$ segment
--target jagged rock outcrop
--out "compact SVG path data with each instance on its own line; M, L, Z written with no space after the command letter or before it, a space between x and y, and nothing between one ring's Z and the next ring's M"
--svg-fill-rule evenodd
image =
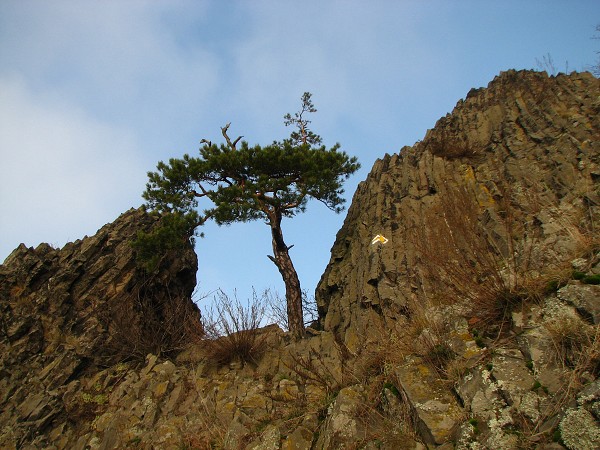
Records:
M95 235L67 244L63 249L55 249L44 243L33 249L22 244L9 255L0 269L0 300L2 333L0 337L0 411L0 448L24 447L27 442L38 448L50 445L52 435L65 434L71 413L65 399L69 392L79 389L79 378L142 352L173 350L180 338L189 339L185 332L161 329L158 323L176 303L183 318L185 311L199 323L199 311L190 299L196 282L197 260L191 246L175 258L165 258L155 274L149 275L137 268L132 243L139 230L148 230L156 220L140 209L129 211L99 230ZM168 331L164 337L152 335L158 331Z
M596 211L599 203L598 182L600 178L600 82L589 73L548 77L545 73L507 71L492 81L486 89L471 90L465 100L459 101L453 112L440 120L422 141L377 161L367 179L359 185L344 223L336 238L330 262L317 288L317 298L324 327L339 334L350 347L355 347L368 327L373 308L384 303L404 306L419 288L417 267L428 263L421 260L415 241L415 231L427 227L426 212L432 209L448 191L458 187L467 187L489 217L487 227L499 227L496 218L505 198L513 205L513 212L520 223L535 222L536 230L540 235L536 247L550 259L567 259L577 244L571 233ZM390 240L384 245L370 243L378 233Z
M376 162L367 179L359 185L342 229L338 232L330 262L316 290L323 330L333 332L354 356L380 348L382 340L401 342L401 361L387 368L414 414L421 437L430 445L461 441L466 449L475 441L492 448L517 448L524 443L511 433L519 416L532 427L551 427L557 423L557 397L577 376L572 373L577 363L556 355L556 348L563 349L565 336L580 326L587 336L575 338L593 354L598 344L594 334L600 298L597 286L584 286L568 279L582 252L592 256L597 249L600 212L600 81L588 73L548 77L545 73L508 71L495 78L486 89L473 90L417 144ZM479 332L486 329L493 341L507 344L491 358ZM473 430L461 428L466 413L479 425L477 436L467 436ZM596 356L590 356L593 361L581 383L597 377ZM550 297L546 287L569 283ZM585 271L591 270L597 258L584 259ZM544 386L546 394L531 391L537 384ZM495 317L496 328L490 332L491 317ZM378 235L385 236L386 242L372 240ZM449 390L449 378L459 386Z

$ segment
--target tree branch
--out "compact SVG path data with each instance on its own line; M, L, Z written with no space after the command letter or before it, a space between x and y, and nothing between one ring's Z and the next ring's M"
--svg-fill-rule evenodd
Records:
M223 127L222 128L221 126L222 134L226 140L227 143L230 148L235 151L236 150L236 146L237 144L243 136L238 137L232 142L227 134L227 131L231 124L230 122Z
M198 193L198 192L194 190L190 191L194 194L195 197L200 197L209 196L210 192L205 189L202 185L198 184L198 186L202 192L203 193Z
M204 217L200 217L197 223L195 224L194 229L200 226L204 225L204 223L210 219L211 219L214 214L215 213L207 213Z

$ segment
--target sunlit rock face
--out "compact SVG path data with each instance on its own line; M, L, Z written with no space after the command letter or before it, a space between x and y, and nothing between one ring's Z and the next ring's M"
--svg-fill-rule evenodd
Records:
M382 321L381 308L387 309L388 326L402 320L402 312L410 301L424 292L423 268L428 262L424 260L420 230L427 229L433 210L438 214L444 198L454 191L466 191L479 208L484 229L493 234L499 247L507 247L505 211L509 206L513 224L526 224L529 237L535 236L536 258L547 263L568 260L577 248L581 234L598 214L600 167L600 81L587 73L549 77L544 73L524 71L508 71L498 76L485 88L470 91L465 100L460 100L452 112L439 120L422 141L377 161L367 179L359 185L344 223L331 250L331 259L317 288L317 298L323 327L336 333L351 349L355 349L372 334L368 330ZM377 234L386 237L387 243L372 240Z

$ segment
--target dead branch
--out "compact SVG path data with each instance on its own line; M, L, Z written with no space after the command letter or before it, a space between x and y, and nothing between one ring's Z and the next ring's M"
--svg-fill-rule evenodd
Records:
M230 148L235 151L236 150L236 146L237 144L243 136L239 136L232 142L229 137L227 133L228 128L230 127L231 123L229 122L223 127L221 127L222 133L222 134L226 140L227 143Z

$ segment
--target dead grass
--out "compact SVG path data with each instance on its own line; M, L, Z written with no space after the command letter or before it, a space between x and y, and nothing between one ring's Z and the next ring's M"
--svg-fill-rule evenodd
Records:
M549 334L555 350L556 361L564 367L572 371L574 375L580 375L587 372L597 377L600 373L600 327L589 324L574 314L572 315L563 314L547 321L544 325Z
M348 384L359 384L364 387L366 400L359 410L356 417L366 432L360 444L373 444L387 448L412 448L412 441L421 441L417 426L417 417L403 391L395 368L404 363L407 355L415 353L414 346L414 341L407 340L407 335L400 336L397 332L383 326L372 332L379 334L379 338L357 355L349 368Z
M544 326L548 332L555 351L555 361L564 371L567 375L563 384L556 394L548 398L546 407L542 410L539 418L535 422L521 416L519 423L520 428L523 432L523 442L524 448L537 448L540 442L550 442L555 426L549 429L546 423L554 421L559 413L572 404L581 388L586 384L600 375L600 327L586 323L574 314L561 314L550 319Z
M417 418L407 402L403 399L401 394L394 388L386 385L379 393L382 400L377 406L368 402L362 405L357 412L356 417L361 424L365 434L355 448L377 448L414 449L414 442L421 441L416 425Z
M260 330L265 313L265 301L254 292L252 300L248 300L245 306L236 296L230 297L220 289L216 295L211 307L205 311L202 320L206 334L206 338L203 342L203 349L208 359L221 365L226 364L236 360L242 363L255 362L265 349L265 343L268 335Z
M542 262L535 253L538 236L534 225L522 222L515 216L516 212L512 206L510 193L505 193L500 203L493 208L480 206L470 188L463 186L440 193L440 203L424 213L426 226L417 231L414 244L421 255L424 271L425 286L438 295L425 292L427 298L445 297L468 306L472 316L480 320L480 327L496 335L505 330L510 321L511 312L527 301L539 300L549 282L547 275L549 269L546 264L542 277Z
M323 355L309 348L307 354L295 353L289 352L289 362L283 362L300 383L305 386L311 384L318 386L325 392L327 397L338 392L343 387L347 385L343 379L343 375L337 374L330 368L330 364L326 361Z
M216 411L216 402L212 401L210 396L206 397L202 390L198 389L195 380L200 377L195 370L191 370L189 378L184 379L184 384L186 391L197 395L197 403L196 415L193 427L189 427L183 434L183 440L181 448L191 450L205 450L226 449L227 433L228 427L219 416Z

